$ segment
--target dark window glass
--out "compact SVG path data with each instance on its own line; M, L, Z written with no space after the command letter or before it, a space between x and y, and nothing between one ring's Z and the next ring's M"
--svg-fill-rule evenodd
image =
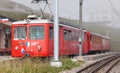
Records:
M50 39L53 39L53 27L50 27L49 30L49 35Z
M64 30L64 39L67 40L67 30Z
M75 33L76 32L72 31L72 40L75 40Z
M22 40L26 39L26 27L15 27L14 30L14 39L21 40Z
M76 41L78 41L79 37L79 32L76 32Z
M90 35L90 41L92 41L92 35Z
M68 40L71 40L72 38L72 37L71 34L72 36L71 30L68 30Z
M30 29L30 37L29 35L30 39L34 40L37 39L43 39L44 37L44 26L31 26Z

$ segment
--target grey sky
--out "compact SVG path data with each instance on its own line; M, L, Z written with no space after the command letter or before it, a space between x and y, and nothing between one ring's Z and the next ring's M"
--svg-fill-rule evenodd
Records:
M73 18L78 19L78 10L79 12L78 7L79 3L78 5L79 1L80 0L61 0L58 2L60 2L59 6L60 4L60 16L67 18ZM25 5L31 8L36 9L40 9L37 7L39 6L35 4L31 4L31 1L33 0L11 0L13 1L24 4ZM50 5L53 11L54 0L49 0L51 1L50 4ZM77 3L77 4L76 5L76 3ZM73 17L73 15L74 15L74 16Z
M106 21L115 20L117 23L118 20L118 23L116 24L118 24L120 19L117 18L119 18L118 16L114 11L109 1L110 0L84 0L83 15L83 20L86 21ZM79 0L59 0L60 8L59 7L60 11L60 16L62 17L74 19L78 19L79 17ZM38 9L38 6L35 4L31 4L31 1L33 0L11 0L13 1L24 4L25 5L29 7L34 9ZM114 8L118 11L120 11L120 0L111 0ZM53 9L54 0L50 0L51 2L50 1L52 8Z

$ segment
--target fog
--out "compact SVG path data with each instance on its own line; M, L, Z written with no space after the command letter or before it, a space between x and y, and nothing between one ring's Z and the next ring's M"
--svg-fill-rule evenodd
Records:
M116 27L120 26L119 23L120 25L120 17L119 13L120 9L120 0L84 0L83 3L83 21L90 22L105 21L110 21L111 23L110 27L111 26L116 24L116 26L114 27ZM78 21L79 17L79 0L59 0L59 13L60 17L68 18L73 19L77 19ZM11 0L17 2L17 3L21 3L33 9L37 9L38 11L39 7L36 5L38 4L31 4L31 1L33 0ZM48 0L50 1L50 5L52 9L53 12L54 10L53 6L54 4L54 0Z

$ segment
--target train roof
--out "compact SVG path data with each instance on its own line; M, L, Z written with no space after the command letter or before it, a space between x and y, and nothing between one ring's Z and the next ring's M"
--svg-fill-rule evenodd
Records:
M108 39L110 39L110 37L101 35L102 34L95 33L93 32L89 32L92 34L102 37Z
M30 24L39 23L53 23L54 21L43 19L39 19L37 20L26 20L13 22L12 25L16 25L17 23L17 25L21 24L25 24L30 23ZM62 26L75 29L77 30L81 30L77 27L79 26L70 25L59 22L59 25Z
M34 23L54 23L48 20L42 19L40 20L27 20L14 22L12 23L13 25L16 24L21 24Z

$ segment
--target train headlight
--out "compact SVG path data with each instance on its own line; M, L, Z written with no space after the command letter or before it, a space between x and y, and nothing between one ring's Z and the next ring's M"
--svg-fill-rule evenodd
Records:
M16 52L19 48L17 45L15 48Z
M37 47L38 51L40 51L42 47L40 45Z

